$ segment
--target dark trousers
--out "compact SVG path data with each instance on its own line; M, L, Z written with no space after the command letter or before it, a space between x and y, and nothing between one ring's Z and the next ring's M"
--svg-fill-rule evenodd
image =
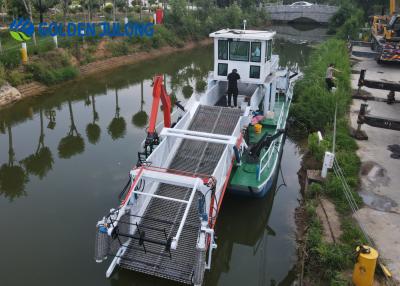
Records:
M326 78L326 83L328 91L331 91L334 86L335 88L335 85L333 79L329 78Z
M228 93L227 91L228 97L228 106L231 106L231 101L233 95L234 106L237 107L238 88L228 88Z

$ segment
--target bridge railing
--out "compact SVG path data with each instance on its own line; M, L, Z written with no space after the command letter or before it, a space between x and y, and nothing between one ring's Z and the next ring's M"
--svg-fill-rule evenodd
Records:
M266 3L268 4L264 4L264 8L269 9L271 9L276 10L274 9L284 10L281 12L293 10L314 11L318 11L325 12L328 10L329 12L334 11L335 11L339 8L336 6L329 5L323 4L314 4L310 6L300 6L284 5L281 3Z

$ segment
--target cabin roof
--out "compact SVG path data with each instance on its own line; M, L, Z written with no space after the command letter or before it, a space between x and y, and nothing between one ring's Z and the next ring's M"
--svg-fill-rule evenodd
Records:
M276 33L275 31L271 31L251 30L227 29L223 29L218 31L217 31L210 34L209 36L215 38L230 38L234 39L253 40L269 40L273 38Z

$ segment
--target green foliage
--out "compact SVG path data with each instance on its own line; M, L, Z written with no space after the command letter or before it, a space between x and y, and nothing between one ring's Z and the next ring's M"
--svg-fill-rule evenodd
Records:
M322 194L323 190L323 188L321 184L315 183L311 183L308 188L307 190L307 194L306 194L308 198L315 198L317 195Z
M308 216L308 224L309 228L307 234L306 240L307 250L307 258L305 271L313 281L313 285L347 285L347 280L341 276L341 272L346 269L351 267L353 262L353 252L358 240L358 234L356 229L347 224L345 229L343 229L344 233L340 241L335 244L326 243L322 238L322 226L316 214L316 208L317 200L312 199L307 201L306 208ZM310 186L321 191L321 189L313 184Z
M242 24L243 18L243 14L241 8L236 4L238 3L234 3L234 4L227 7L225 13L226 11L225 18L224 16L226 23L230 24L232 28L237 28L241 26Z
M316 160L322 162L325 153L330 147L330 142L326 140L322 140L320 143L319 141L317 133L313 133L309 135L308 140L308 149L312 155L313 155Z
M347 56L347 48L345 42L337 39L330 39L322 44L313 52L309 66L306 68L304 78L296 84L295 91L295 100L291 111L292 117L306 125L309 130L314 131L320 130L323 131L325 127L333 122L335 111L335 104L337 103L339 118L344 115L351 100L350 73L350 64ZM336 92L329 92L326 87L325 78L326 70L330 63L334 63L336 68L342 72L336 74L337 79L336 82L337 88Z
M361 27L362 27L364 15L363 11L359 9L357 9L351 16L337 31L337 37L342 39L346 39L348 38L352 39L356 39Z
M196 83L195 88L196 92L201 93L205 91L207 84L204 80L197 80Z
M112 42L108 42L106 46L106 49L110 51L114 57L118 56L127 55L129 52L129 46L127 42L123 41L110 41Z
M113 10L113 6L112 3L107 3L104 7L103 9L105 13L111 14Z
M21 55L19 50L18 49L15 49L11 50L6 52L8 53L1 53L0 56L0 62L5 68L9 69L13 69L19 66L21 62Z
M363 23L364 19L364 11L358 8L356 4L346 1L342 1L340 8L330 20L328 33L332 34L336 34L337 38L346 39L349 37L355 39Z
M33 74L33 78L38 81L49 85L75 78L78 74L78 69L70 64L69 56L65 53L57 51L52 51L47 53L27 66L27 70Z
M159 42L163 43L163 45L167 44L171 46L177 46L175 47L183 46L183 41L179 39L172 29L168 29L163 25L157 25L154 30L153 43L153 47L155 46L154 42L156 38L159 38Z
M31 79L32 79L32 74L28 73L24 73L20 71L16 70L12 70L14 71L9 72L7 76L7 79L10 84L15 87L15 86L20 85Z
M33 63L28 66L28 70L33 74L34 79L45 84L50 85L58 83L75 78L78 74L78 70L74 67L70 66L49 70L44 64L40 63Z
M193 93L193 87L189 85L185 85L182 89L182 91L184 98L188 99L189 98L190 98Z
M196 11L188 11L186 8L186 1L182 0L170 0L171 10L167 11L166 20L166 27L169 29L174 31L179 38L184 39L198 39L206 36L211 32L223 28L241 28L244 19L248 19L248 26L261 26L266 22L267 18L266 12L256 9L246 9L246 12L243 11L244 5L240 6L236 3L229 5L220 5L225 8L214 7L210 1L202 0L197 0L196 3L200 8Z
M5 80L6 74L4 66L0 63L0 88L5 82Z
M335 157L342 170L344 178L349 186L351 195L354 199L357 205L361 205L362 201L356 190L358 186L358 176L360 168L360 161L356 154L357 145L350 135L346 118L346 114L351 101L350 66L345 42L337 39L331 39L318 47L311 57L311 61L305 71L304 78L295 86L295 101L291 112L295 119L305 124L309 129L314 131L319 130L324 131L324 140L318 144L318 138L316 133L310 134L308 138L308 150L315 159L322 163L325 151L332 150L334 138L333 129L333 123L336 105L337 103L337 117L335 147ZM363 242L362 234L351 218L350 208L346 197L343 183L334 173L330 172L323 186L311 184L308 191L306 208L308 229L307 238L307 256L306 271L312 281L312 285L348 285L347 279L341 274L345 270L352 267L355 247L358 243ZM341 219L343 234L337 244L329 244L323 241L321 225L316 214L317 195L323 195L329 197L335 204L336 209L341 215ZM335 74L337 88L336 92L328 92L325 83L325 75L326 69L330 63L335 64L335 68L342 72ZM336 18L338 30L348 31L345 25L350 25L346 16L342 18Z

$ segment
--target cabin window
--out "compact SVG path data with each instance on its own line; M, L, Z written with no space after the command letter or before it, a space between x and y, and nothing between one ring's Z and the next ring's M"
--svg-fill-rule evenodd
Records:
M228 41L226 40L218 40L218 59L221 60L228 60Z
M251 78L258 79L260 78L260 66L255 66L251 65L250 68L250 73L249 77Z
M271 60L272 54L272 40L268 40L266 43L266 61L267 61Z
M252 42L251 45L251 56L250 61L253 62L261 62L261 43L259 42Z
M218 63L218 75L221 76L227 76L228 68L228 64L222 63Z
M246 41L231 41L229 45L229 59L235 61L249 61L249 49L250 43Z

